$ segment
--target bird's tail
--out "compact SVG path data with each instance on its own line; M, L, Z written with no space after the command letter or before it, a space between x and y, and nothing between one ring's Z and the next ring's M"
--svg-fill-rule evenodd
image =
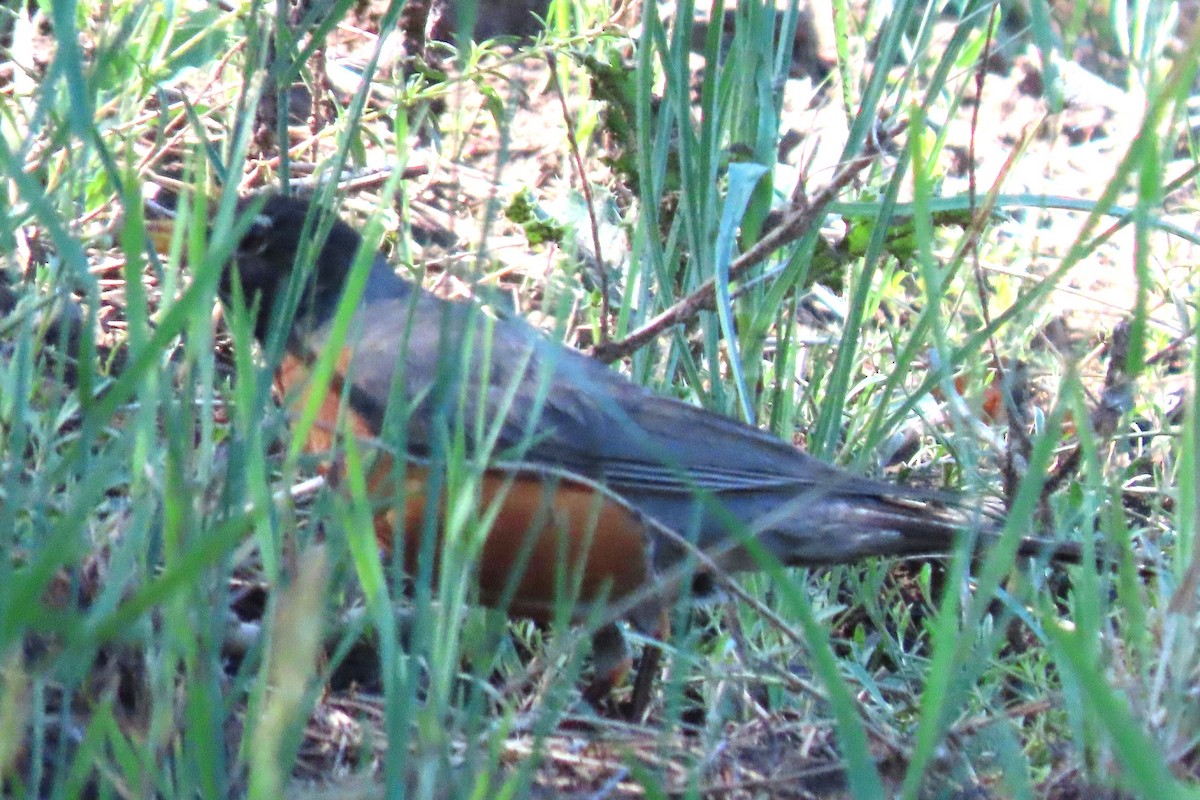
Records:
M975 547L983 551L999 537L996 521L984 514L925 500L870 493L829 495L796 499L802 506L796 511L777 510L755 522L756 538L785 564L804 565L844 563L871 556L902 556L944 555L954 551L963 537L976 532ZM1079 564L1083 555L1079 543L1054 541L1033 536L1022 538L1017 549L1018 556L1048 559L1060 563Z

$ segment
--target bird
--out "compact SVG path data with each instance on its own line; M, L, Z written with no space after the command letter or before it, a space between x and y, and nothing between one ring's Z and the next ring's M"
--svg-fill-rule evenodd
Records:
M456 440L481 464L479 503L497 508L476 565L479 599L514 616L549 622L561 600L564 572L578 576L571 619L583 622L597 605L622 608L626 622L654 637L664 634L666 609L682 592L704 592L713 569L736 571L759 569L758 549L787 566L831 565L875 557L949 553L973 522L969 503L954 504L952 495L866 478L828 464L762 429L642 387L612 368L540 332L519 317L488 313L477 303L443 299L398 274L381 253L375 253L306 449L327 455L336 447L339 413L354 436L368 442L385 441L388 421L400 418L400 448L382 447L366 478L373 499L375 536L385 553L402 547L405 569L416 571L426 535L440 535L435 513L445 506L436 462ZM287 336L275 381L292 410L308 402L310 369L335 336L335 320L362 241L358 231L335 216L323 241L314 241L314 220L326 212L304 199L270 191L243 198L238 206L253 217L236 247L220 286L226 302L239 295L250 311L256 339L265 344L276 326ZM632 660L615 620L593 634L593 683L585 695L597 699L626 677ZM1021 541L1020 553L1074 560L1071 549L1032 538ZM633 705L644 709L649 668L639 672ZM308 248L315 253L298 277L298 254Z

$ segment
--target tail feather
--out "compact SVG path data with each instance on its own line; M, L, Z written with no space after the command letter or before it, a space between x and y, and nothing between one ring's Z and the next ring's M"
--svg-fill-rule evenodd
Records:
M784 563L795 566L845 563L872 556L923 556L944 555L953 551L963 536L976 529L981 532L976 541L976 549L984 549L999 536L991 521L963 510L926 502L871 495L838 495L809 499L800 514L792 513L781 519L764 519L754 526L763 545ZM1053 541L1036 537L1023 537L1016 552L1021 557L1044 558L1060 563L1077 564L1082 562L1082 550L1078 543Z

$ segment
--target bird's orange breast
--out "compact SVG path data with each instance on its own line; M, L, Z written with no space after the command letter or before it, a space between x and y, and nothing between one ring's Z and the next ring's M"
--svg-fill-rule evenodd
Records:
M590 603L622 599L645 587L652 575L647 525L636 511L598 486L551 471L508 466L488 469L474 481L476 509L482 520L495 513L479 551L477 571L481 600L516 615L548 622L561 599L573 601L573 618L583 617ZM391 455L379 453L372 463L367 480L369 496L377 510L374 519L376 537L381 547L390 553L401 535L406 571L416 572L429 502L429 467L409 461L397 475ZM335 378L322 402L317 420L305 443L307 451L326 454L335 448L343 384ZM297 412L307 401L308 368L303 360L288 354L276 374L278 385ZM377 440L379 432L347 402L349 432L365 440ZM445 498L441 497L437 515L435 555L441 554ZM326 465L326 472L340 461L334 459ZM344 363L334 373L344 375Z

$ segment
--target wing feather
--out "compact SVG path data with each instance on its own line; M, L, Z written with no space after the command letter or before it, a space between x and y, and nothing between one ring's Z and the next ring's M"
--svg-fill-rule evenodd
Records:
M428 451L438 415L459 407L467 426L482 415L484 427L499 423L496 457L563 469L606 483L618 491L632 489L670 493L772 491L802 491L816 484L838 485L843 492L878 491L880 484L848 475L757 429L646 390L586 356L549 340L519 320L491 319L475 306L442 300L423 292L376 300L363 307L353 329L357 338L349 379L379 429L399 365L403 364L401 395L408 402L408 447ZM320 330L307 340L313 355L322 346L328 331ZM489 355L486 368L480 366L485 354Z

